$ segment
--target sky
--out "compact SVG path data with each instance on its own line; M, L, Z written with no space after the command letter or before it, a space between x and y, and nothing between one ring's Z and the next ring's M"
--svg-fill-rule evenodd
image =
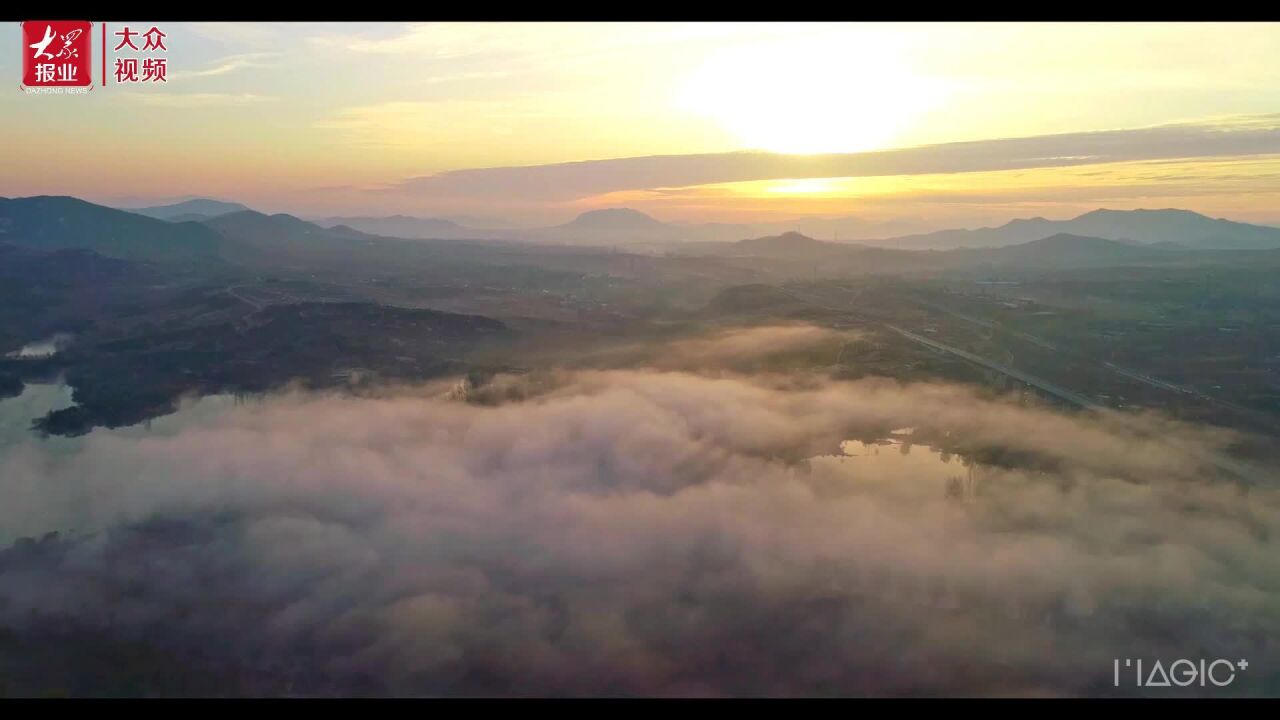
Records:
M996 224L1015 217L1067 218L1097 208L1178 207L1249 222L1280 223L1280 27L1266 23L1090 24L798 24L496 23L492 24L180 23L107 20L110 45L119 29L158 26L168 35L168 82L97 87L87 95L0 94L0 120L7 136L0 195L68 194L112 205L144 205L198 196L243 202L260 210L304 216L409 214L466 218L474 223L554 224L597 207L632 207L671 222L770 222L811 216L914 221L934 228ZM20 77L21 37L17 25L0 36L0 75ZM93 53L100 55L101 29L95 24Z

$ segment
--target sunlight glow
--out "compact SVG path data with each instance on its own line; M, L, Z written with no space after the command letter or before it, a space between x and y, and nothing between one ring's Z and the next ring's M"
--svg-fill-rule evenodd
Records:
M791 179L779 181L771 181L764 185L764 192L780 194L833 194L835 179L821 178L809 178L807 179Z
M946 99L949 88L942 82L913 71L889 37L871 31L854 36L788 40L765 44L730 47L710 55L685 81L675 101L685 111L711 118L750 149L789 153L853 152L884 148Z

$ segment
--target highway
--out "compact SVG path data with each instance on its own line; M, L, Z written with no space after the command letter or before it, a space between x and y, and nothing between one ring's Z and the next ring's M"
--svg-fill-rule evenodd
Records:
M1086 397L1039 378L971 353L944 344L891 325L886 326L906 338L938 350L952 354L974 363L1006 375L1083 408L1103 412L1114 412ZM1229 457L1221 453L1204 451L1192 446L1187 446L1198 458L1250 483L1265 484L1274 483L1276 479L1256 467Z
M884 326L907 339L1005 375L1083 409L1105 413L1117 412L1085 396L1058 385L995 361L937 341L886 323ZM1239 461L1222 453L1201 450L1190 446L1192 453L1201 460L1251 484L1274 484L1277 480L1272 474L1251 464ZM824 301L792 292L793 297L838 312L852 312L847 309L829 307ZM1160 383L1153 378L1129 371L1138 376L1131 379ZM1121 368L1107 364L1112 372L1121 372ZM1168 383L1166 389L1177 388L1185 392L1182 388Z
M960 349L933 340L892 325L887 325L888 328L906 338L929 347L961 358L1005 375L1084 409L1101 410L1107 409L1085 396L1019 370Z

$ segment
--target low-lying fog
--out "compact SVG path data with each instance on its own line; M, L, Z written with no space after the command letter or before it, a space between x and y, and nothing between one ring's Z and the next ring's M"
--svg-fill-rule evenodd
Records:
M725 360L833 339L823 332L782 328L732 333L672 349L646 367L505 377L462 394L441 383L362 396L285 391L251 403L208 397L150 425L46 442L19 430L39 404L67 403L65 390L38 387L0 405L0 545L21 541L0 555L0 668L10 693L135 694L918 695L1275 694L1280 624L1280 500L1273 485L1244 487L1204 463L1231 435L1155 417L1068 415L981 397L970 388L874 380L837 382L812 374L740 374ZM1113 688L1113 659L1238 659L1251 663L1228 688Z

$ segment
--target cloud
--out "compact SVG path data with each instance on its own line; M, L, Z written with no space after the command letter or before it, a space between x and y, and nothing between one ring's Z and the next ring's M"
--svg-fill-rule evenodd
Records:
M286 393L243 405L208 398L145 432L94 432L73 448L26 443L0 455L0 526L8 537L63 533L0 551L0 624L25 661L9 692L185 694L601 695L1124 694L1112 686L1112 658L1246 657L1255 667L1228 689L1187 688L1170 694L1274 694L1280 558L1272 546L1280 525L1280 499L1272 485L1241 490L1201 460L1231 440L1230 434L1152 417L1070 416L981 397L962 387L873 380L846 383L805 376L722 377L638 369L564 372L499 380L524 398L487 405L450 400L441 385L387 390L375 398ZM909 426L913 445L840 444ZM728 346L754 347L759 330L728 338ZM971 479L960 457L984 458Z
M519 138L514 136L514 130L520 123L547 117L549 111L524 107L507 100L479 99L443 99L427 101L392 101L344 108L314 124L317 128L341 131L347 140L356 144L386 147L434 145L443 149L457 145L447 134L448 128L477 117L487 118L485 128L491 136L505 138L508 143L518 142Z
M219 76L247 68L260 67L264 66L263 60L280 56L280 53L272 52L256 52L254 53L245 53L227 56L216 60L207 67L201 70L170 73L170 79L176 79Z
M386 192L441 198L514 199L565 201L611 192L771 179L857 177L979 172L1170 159L1247 156L1280 153L1280 116L1270 115L1140 128L963 142L860 153L801 155L749 152L636 157L517 167L477 168L451 171L404 180Z
M341 32L316 33L307 38L312 44L364 55L404 55L416 59L491 59L518 60L522 66L554 66L566 62L580 62L633 49L659 50L674 45L701 46L710 41L738 36L746 39L799 32L799 28L785 28L698 23L678 24L637 24L624 27L609 23L514 23L499 25L484 23L445 23L433 22L371 28L364 33Z
M132 93L139 102L152 106L176 108L199 108L215 106L233 106L248 105L275 100L278 98L248 93L233 94L225 93Z
M188 30L198 35L223 43L241 45L259 46L276 44L283 38L281 27L271 23L217 22L188 22L183 25Z

